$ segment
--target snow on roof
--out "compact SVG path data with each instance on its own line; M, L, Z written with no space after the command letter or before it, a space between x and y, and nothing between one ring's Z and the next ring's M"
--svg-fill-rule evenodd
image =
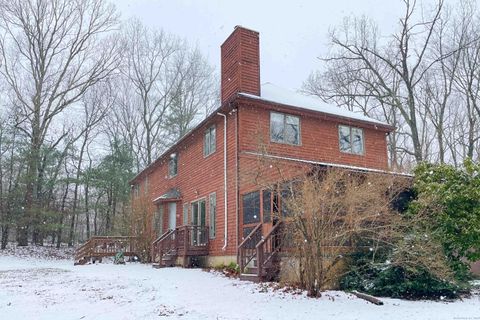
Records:
M168 200L181 199L181 194L179 190L175 188L171 188L164 194L154 199L153 202L156 202L164 200Z
M268 82L261 85L261 96L245 93L239 93L239 95L247 97L271 102L291 106L329 114L335 116L353 119L386 126L390 126L389 124L366 116L362 114L347 110L328 104L317 98L312 96L308 96L282 88L271 83Z

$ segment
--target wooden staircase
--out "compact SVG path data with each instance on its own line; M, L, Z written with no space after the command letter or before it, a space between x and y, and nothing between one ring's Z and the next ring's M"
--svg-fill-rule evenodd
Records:
M93 236L75 251L75 265L82 265L92 261L101 261L105 257L114 257L118 252L122 251L125 256L137 256L136 251L136 246L137 240L135 237L125 236Z
M281 220L272 228L266 236L262 236L262 223L258 224L242 242L239 246L239 255L238 259L240 266L240 279L257 282L277 280L280 270L280 259L281 243L283 239L283 223Z
M152 250L151 255L154 268L170 267L175 265L178 257L182 258L182 266L187 268L189 259L191 257L203 256L208 255L208 245L209 241L208 228L207 226L181 226L173 230L169 230L162 235L152 243Z

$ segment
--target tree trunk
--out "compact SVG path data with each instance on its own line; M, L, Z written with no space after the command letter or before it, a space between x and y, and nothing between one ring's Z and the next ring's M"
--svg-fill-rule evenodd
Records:
M0 249L3 250L6 248L8 241L9 230L9 226L7 225L3 226L2 227L2 233Z

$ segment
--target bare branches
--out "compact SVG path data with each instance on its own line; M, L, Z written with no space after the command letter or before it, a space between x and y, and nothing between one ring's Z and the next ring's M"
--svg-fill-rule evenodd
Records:
M366 17L347 17L341 25L330 32L331 52L320 60L326 63L324 70L312 74L304 84L304 91L352 110L359 110L368 115L389 122L397 127L397 132L388 137L391 163L393 167L402 167L401 158L409 162L426 160L443 162L454 159L448 156L459 152L449 148L463 148L450 138L457 135L449 132L460 129L454 125L454 119L463 113L469 126L469 132L462 143L472 150L479 132L478 121L468 118L468 108L478 111L477 71L477 65L479 34L475 29L479 21L479 13L473 1L465 0L452 9L439 0L432 8L414 1L406 0L403 17L399 19L398 30L386 38L379 35L377 25ZM479 156L469 151L469 156Z

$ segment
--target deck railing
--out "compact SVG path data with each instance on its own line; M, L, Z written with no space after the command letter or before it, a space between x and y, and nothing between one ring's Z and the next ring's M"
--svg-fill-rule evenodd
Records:
M136 237L126 236L93 236L86 242L76 250L75 257L75 263L82 263L91 258L101 258L111 256L115 256L119 251L123 252L125 256L131 256L136 255Z

